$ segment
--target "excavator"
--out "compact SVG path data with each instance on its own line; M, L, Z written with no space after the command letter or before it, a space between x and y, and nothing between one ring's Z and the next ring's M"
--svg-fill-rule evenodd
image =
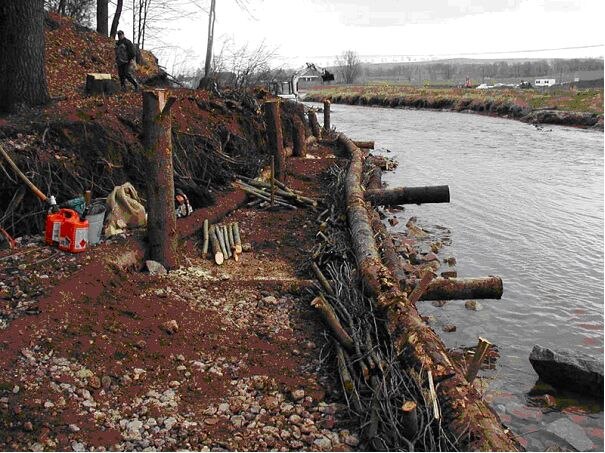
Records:
M326 68L318 67L312 63L306 63L303 67L296 71L288 81L275 81L271 83L271 90L273 94L284 99L298 100L299 96L298 87L299 80L306 74L313 71L316 74L320 74L323 83L326 82L334 81L335 78L333 73L329 72Z

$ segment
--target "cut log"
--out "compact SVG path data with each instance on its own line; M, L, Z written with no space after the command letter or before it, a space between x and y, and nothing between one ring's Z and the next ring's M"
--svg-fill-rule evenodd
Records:
M167 269L174 269L177 265L177 239L176 216L174 205L175 194L174 187L174 177L172 151L172 141L171 118L170 112L165 108L168 100L167 91L158 89L143 91L143 116L144 150L146 158L147 192L147 208L148 216L147 227L149 243L149 257L160 263Z
M375 205L384 206L389 206L405 204L442 203L449 203L450 199L449 186L443 185L441 186L411 187L404 187L392 189L374 189L365 191L365 199Z
M329 132L331 128L331 116L330 118L331 112L330 113L331 108L331 104L330 100L326 99L323 103L324 107L323 115L324 117L324 123L323 128L325 132Z
M237 254L241 254L242 252L242 246L240 232L239 225L236 221L233 226L233 230L235 246L235 250Z
M374 149L375 145L375 142L373 141L353 141L354 144L358 147L362 149Z
M311 301L311 306L318 310L327 326L330 328L335 337L346 350L353 351L354 349L354 343L352 339L341 324L333 308L325 298L321 294Z
M406 438L411 441L415 438L418 433L417 404L413 401L406 401L402 406L402 419L403 433Z
M269 151L275 158L275 178L281 181L285 181L286 175L286 164L283 146L283 136L280 112L280 101L279 100L265 102L263 105L264 115L267 131L267 136Z
M203 257L204 255L205 257L208 252L209 240L210 240L209 233L209 223L208 219L205 219L203 225L203 241L204 239L202 250Z
M220 266L224 261L224 255L222 251L217 233L214 225L212 225L209 230L209 235L212 248L212 252L214 257L215 263Z
M316 139L320 139L321 137L321 129L318 121L317 116L314 110L309 110L308 113L309 124L313 135Z
M219 241L220 247L221 250L225 260L229 258L229 256L227 250L222 228L219 224L215 226L215 231L217 235Z
M460 278L437 278L432 281L420 299L429 301L438 300L456 300L479 299L501 299L503 292L503 285L501 277L491 276L490 277L462 279Z
M383 265L375 243L369 217L361 187L361 178L363 167L363 153L353 142L341 133L338 140L344 147L351 157L345 181L347 216L359 273L367 293L375 298L377 307L385 310L387 328L392 339L394 351L397 357L408 365L413 364L419 369L424 369L431 373L433 384L437 381L438 387L434 389L446 416L441 425L458 438L469 439L463 450L509 451L518 451L520 446L510 433L504 429L496 414L481 398L476 389L468 384L460 368L449 359L446 347L436 333L423 321L414 305L410 304L390 270Z

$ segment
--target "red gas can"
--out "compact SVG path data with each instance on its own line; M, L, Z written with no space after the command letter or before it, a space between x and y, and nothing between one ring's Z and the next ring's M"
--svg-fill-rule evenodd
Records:
M88 220L81 220L77 212L70 209L61 209L60 212L64 213L65 219L61 225L60 232L59 249L73 253L79 253L86 250L88 243L88 231L89 225Z
M61 209L61 211L54 213L49 213L46 218L45 235L45 240L46 244L51 245L58 245L60 238L60 230L64 220L65 220L65 216Z

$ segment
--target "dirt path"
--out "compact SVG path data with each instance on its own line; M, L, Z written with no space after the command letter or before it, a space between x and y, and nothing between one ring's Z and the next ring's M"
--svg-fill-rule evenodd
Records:
M38 312L13 320L0 334L0 445L3 449L68 450L173 450L177 449L214 450L350 450L360 442L350 426L346 409L340 402L339 386L327 366L320 366L325 339L323 326L308 304L311 297L296 282L313 277L303 268L317 231L316 212L307 209L268 211L244 208L231 213L225 221L239 221L244 242L251 244L251 252L243 254L240 263L230 260L220 267L201 257L199 236L191 236L183 245L185 266L162 277L131 271L107 279L106 270L88 264L100 250L77 258L85 270L62 280L37 302ZM321 174L335 162L334 158L288 160L291 176L288 184L310 196L322 196ZM21 268L29 274L36 275L35 262ZM105 247L105 253L118 253L118 243Z

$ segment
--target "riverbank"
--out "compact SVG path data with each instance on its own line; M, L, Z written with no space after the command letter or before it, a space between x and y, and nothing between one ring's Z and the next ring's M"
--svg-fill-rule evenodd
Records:
M321 102L326 98L336 103L352 105L441 110L461 112L469 112L514 119L535 124L554 124L603 130L603 90L563 90L551 93L534 90L505 89L491 90L481 90L458 88L420 88L396 85L348 86L316 87L309 90L305 95L304 100L310 102Z

